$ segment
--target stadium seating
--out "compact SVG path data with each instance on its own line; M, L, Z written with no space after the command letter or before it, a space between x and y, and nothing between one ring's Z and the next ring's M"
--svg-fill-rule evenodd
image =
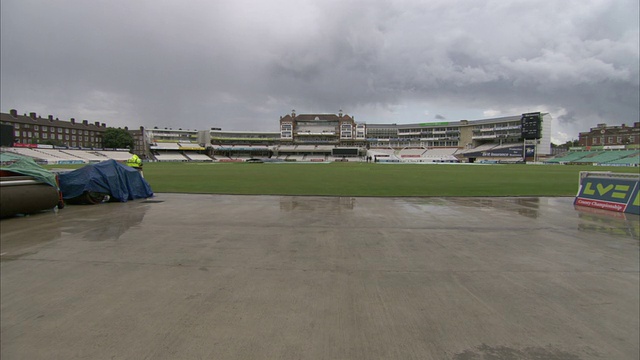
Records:
M124 151L96 151L96 152L101 154L107 158L108 159L112 159L118 161L124 161L128 160L131 156L131 153Z
M93 162L99 162L111 159L121 162L125 161L131 157L131 154L127 151L97 150L76 150L64 149L42 148L31 148L7 147L2 150L33 158L39 161L45 161L50 164L56 164L60 162L69 162L69 161L86 163Z
M204 154L195 153L193 152L185 152L185 156L190 160L195 161L212 161L212 159L208 156Z
M55 149L35 148L33 150L39 153L45 154L49 156L51 158L59 160L85 160L73 154L69 153L68 152Z
M428 150L422 155L423 161L432 162L457 162L458 160L454 155L458 149L456 148L437 148Z
M638 154L639 154L637 150L612 150L604 151L574 151L566 153L546 161L546 163L595 163L603 165L612 164L627 164L632 165L637 164Z
M630 151L631 153L626 156L625 157L610 161L605 164L606 165L610 164L611 165L623 165L636 166L640 165L640 153L636 150L632 151Z
M48 155L43 153L37 152L33 149L29 148L22 148L13 147L9 148L3 148L3 150L20 155L30 157L37 161L56 162L60 159L57 157Z
M576 161L586 157L594 154L590 151L579 151L577 152L569 152L562 155L546 161L548 163L559 163L576 162Z
M312 151L317 149L315 145L298 145L295 147L295 151Z
M604 151L590 158L589 157L590 162L599 163L607 163L619 159L624 158L632 154L638 152L634 150L624 150L622 151Z
M321 162L325 161L325 156L320 154L321 155L307 155L304 160L304 161L317 162Z
M59 150L59 152L67 154L76 158L82 159L88 162L99 162L103 161L108 160L108 158L96 152L91 151L79 150Z
M404 148L397 152L398 157L403 158L421 158L423 154L427 151L425 148Z
M456 153L458 154L462 154L472 152L476 152L487 151L495 148L500 145L494 144L486 144L473 148L466 149L460 150Z
M185 156L178 152L162 152L164 153L156 154L155 156L156 160L160 162L171 162L182 161L186 161L188 160Z
M367 156L371 157L377 161L384 162L400 162L400 158L396 156L394 149L388 148L375 148L377 149L367 151Z
M157 142L159 143L155 143L149 147L153 150L180 150L178 143L167 143Z

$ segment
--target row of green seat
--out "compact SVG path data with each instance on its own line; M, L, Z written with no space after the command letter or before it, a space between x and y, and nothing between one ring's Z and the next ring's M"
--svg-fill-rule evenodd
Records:
M614 150L610 151L580 151L570 152L558 157L545 161L548 163L565 163L569 162L578 163L618 164L638 164L640 159L640 152L637 150Z

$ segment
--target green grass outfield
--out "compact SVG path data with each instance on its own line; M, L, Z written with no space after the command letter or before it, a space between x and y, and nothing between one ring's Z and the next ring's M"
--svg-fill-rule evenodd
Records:
M317 164L301 163L146 163L144 167L144 175L155 193L170 192L185 193L236 194L301 195L360 196L575 196L578 189L579 170L639 173L640 168L583 166L577 165L544 165L414 164L348 163L321 163Z

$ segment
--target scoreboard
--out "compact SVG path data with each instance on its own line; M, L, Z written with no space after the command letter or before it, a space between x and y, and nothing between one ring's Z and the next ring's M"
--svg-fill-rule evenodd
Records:
M541 114L539 111L534 113L528 113L522 114L521 121L521 135L523 139L540 139L542 134L541 133Z
M12 125L0 124L0 146L5 147L9 147L13 146L14 140L14 128Z

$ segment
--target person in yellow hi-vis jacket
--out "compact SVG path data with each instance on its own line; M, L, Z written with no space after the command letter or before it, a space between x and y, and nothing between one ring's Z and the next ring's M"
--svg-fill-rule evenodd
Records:
M134 168L139 171L142 177L143 177L142 166L143 166L142 161L136 154L134 154L127 160L126 165Z

